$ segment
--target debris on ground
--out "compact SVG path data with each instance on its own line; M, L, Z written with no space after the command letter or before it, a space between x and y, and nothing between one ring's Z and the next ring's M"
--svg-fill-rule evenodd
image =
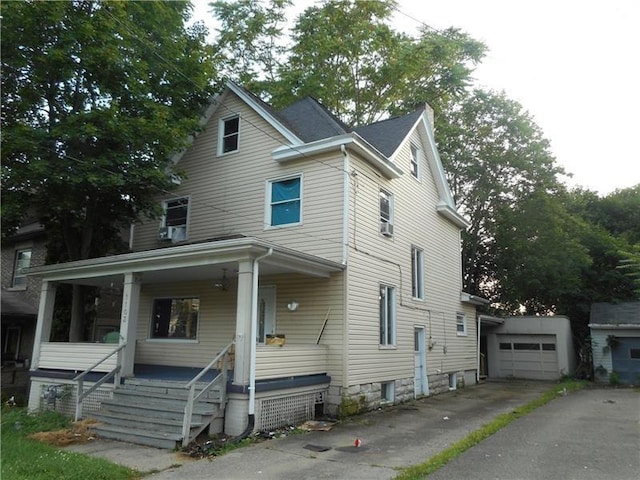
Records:
M319 421L311 420L302 424L299 428L303 430L312 431L330 431L335 424L335 422L325 421Z
M90 426L96 423L96 420L90 419L86 419L71 423L69 428L53 431L39 432L29 435L29 438L51 445L60 447L78 443L86 443L96 439L94 433L89 430Z

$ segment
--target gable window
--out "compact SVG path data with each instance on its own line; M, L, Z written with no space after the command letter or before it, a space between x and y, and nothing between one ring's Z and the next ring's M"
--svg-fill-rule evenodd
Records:
M379 302L380 330L380 346L391 346L395 345L396 312L395 309L395 288L387 285L380 285Z
M467 336L466 318L464 314L462 313L457 313L456 316L456 334L459 336Z
M197 330L199 314L199 298L162 298L153 300L153 308L151 330L151 338L156 339L170 339L193 340L197 339Z
M16 251L14 266L13 277L13 287L17 287L26 288L27 284L27 278L23 271L30 267L31 256L32 252L31 249L22 249Z
M411 160L410 169L411 173L415 178L419 178L419 160L420 156L419 149L415 145L411 144L410 148L411 152Z
M380 213L380 231L384 236L391 237L393 236L393 198L392 194L382 189L381 188L379 195L379 201L380 205L379 209Z
M221 155L232 152L237 151L239 147L239 115L237 115L232 117L221 120L219 140L219 155Z
M187 224L189 209L189 198L185 197L175 199L164 201L164 208L165 214L163 220L163 225L164 229L161 232L162 239L172 240L174 242L186 240L187 236Z
M423 250L417 247L412 247L411 253L412 267L412 297L418 299L424 299L424 254Z
M270 226L280 226L297 224L301 223L302 181L301 176L297 176L292 178L281 180L268 182L268 206L269 204L267 223Z

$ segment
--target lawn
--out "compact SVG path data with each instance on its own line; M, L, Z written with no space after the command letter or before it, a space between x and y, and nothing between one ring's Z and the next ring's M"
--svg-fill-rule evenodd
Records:
M35 432L59 430L69 426L69 420L53 411L29 416L24 408L2 408L1 433L1 480L87 480L119 480L140 478L141 474L135 470L117 465L105 460L66 451L29 438Z

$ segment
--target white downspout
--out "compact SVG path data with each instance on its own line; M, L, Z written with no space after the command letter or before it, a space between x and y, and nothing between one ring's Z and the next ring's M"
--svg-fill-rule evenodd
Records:
M257 317L258 288L259 266L259 262L263 259L273 254L273 248L270 247L268 251L265 254L254 259L253 266L252 306L251 315L251 332L250 336L251 346L250 360L249 399L249 415L251 419L255 414L255 388L256 366L256 347Z
M342 265L346 265L348 258L349 212L350 188L350 172L349 174L350 165L349 154L344 144L340 146L343 154L343 168L344 172L343 177L343 236L342 243L343 250L342 261Z
M477 340L477 363L476 382L479 383L480 381L480 367L481 361L480 357L481 355L480 348L481 340L480 342L481 336L481 323L482 315L478 316Z

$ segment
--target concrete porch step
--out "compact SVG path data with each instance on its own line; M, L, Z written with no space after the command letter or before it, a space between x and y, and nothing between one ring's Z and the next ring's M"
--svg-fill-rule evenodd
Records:
M181 402L186 402L188 397L189 391L185 390L171 390L167 391L162 388L155 388L142 390L135 387L125 386L114 391L114 396L134 398L138 397L143 398L164 399ZM212 388L201 397L202 400L219 401L221 396L221 392ZM200 391L196 390L196 396Z
M150 417L142 417L135 415L103 410L92 415L92 418L104 424L116 426L129 427L136 424L140 429L169 433L182 433L182 419L170 419L160 418L156 416ZM200 429L203 425L202 421L197 422L191 422L192 430Z
M91 428L99 437L111 439L165 449L174 449L182 439L181 433L173 433L152 431L141 429L134 427L126 427L117 425L103 424L98 424Z
M116 398L103 400L101 404L101 410L126 414L135 415L141 417L154 417L168 419L183 419L185 403L172 402L159 402L152 400L146 402L142 400L122 402ZM213 404L205 403L194 405L192 421L201 422L203 416L209 416L215 414L217 409Z

